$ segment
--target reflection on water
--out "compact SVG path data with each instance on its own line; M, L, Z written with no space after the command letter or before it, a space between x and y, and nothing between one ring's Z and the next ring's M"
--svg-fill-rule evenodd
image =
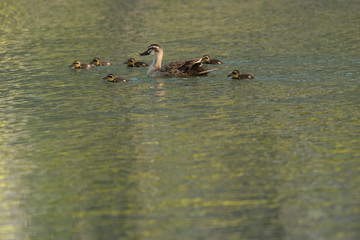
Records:
M359 192L359 79L358 20L359 4L355 1L295 1L279 0L274 2L252 1L198 2L170 1L86 1L81 4L71 1L4 1L0 3L0 222L0 239L358 239L360 219ZM134 56L152 43L161 43L165 50L164 63L208 54L225 62L207 77L167 79L154 79L146 77L147 68L131 69L121 63ZM114 61L118 65L74 72L67 67L74 60L89 62L94 56ZM254 73L256 80L234 81L225 77L234 69ZM110 84L101 79L110 72L133 79L127 84ZM140 59L150 62L151 57Z

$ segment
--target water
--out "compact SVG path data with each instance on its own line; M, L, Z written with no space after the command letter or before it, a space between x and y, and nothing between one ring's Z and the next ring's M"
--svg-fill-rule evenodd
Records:
M250 239L360 239L360 168L359 21L360 4L356 0L340 1L244 1L81 1L21 1L0 2L0 239ZM207 77L156 79L146 77L146 69L128 69L122 63L130 57L149 62L151 57L140 57L135 54L145 51L150 43L160 43L165 49L164 63L208 54L225 62ZM66 67L76 60L89 62L94 56L113 61L118 65L74 72ZM225 77L234 69L252 73L257 78L247 81L235 81ZM110 72L133 80L125 84L110 84L101 79Z

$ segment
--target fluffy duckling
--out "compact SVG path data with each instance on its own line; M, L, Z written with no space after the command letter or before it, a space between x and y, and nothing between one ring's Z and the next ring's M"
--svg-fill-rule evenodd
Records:
M94 68L95 66L90 64L82 63L79 61L74 61L69 67L73 68L74 69L87 69Z
M234 70L227 76L230 77L233 79L253 79L256 78L252 75L248 73L241 73L237 70Z
M105 79L109 82L126 82L130 81L126 79L121 77L115 77L115 75L110 73L110 75L109 73L106 77L102 78Z
M204 55L202 59L205 64L223 64L223 62L217 59L210 59L210 56L208 55Z
M134 58L129 58L127 62L124 62L124 64L127 64L127 67L145 67L150 65L144 62L139 62L141 61L136 62Z
M143 56L151 54L154 55L153 61L149 68L147 72L147 76L154 77L185 77L205 75L210 72L216 70L216 68L212 69L206 69L201 67L202 63L202 58L198 58L189 60L182 60L178 61L162 66L161 65L163 57L163 48L158 44L151 44L146 51L140 54L140 56Z
M89 63L92 64L96 66L107 66L114 65L114 63L110 61L100 60L99 58L95 58Z

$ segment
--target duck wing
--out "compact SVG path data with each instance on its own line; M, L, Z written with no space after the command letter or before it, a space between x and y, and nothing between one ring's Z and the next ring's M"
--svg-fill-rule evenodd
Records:
M239 79L253 79L256 78L252 75L248 73L243 73L239 75Z
M176 69L180 70L178 71L187 72L191 70L191 69L201 67L201 63L202 59L200 58L196 58L198 59L193 59L184 61L184 63Z
M150 65L144 62L135 62L134 66L135 65L137 67L145 67Z
M201 62L202 60L201 58L197 58L195 59L185 60L175 61L177 62L172 62L162 67L162 70L167 71L171 71L175 69L179 70L181 72L187 72L192 69L192 68L201 66Z
M217 59L211 59L210 62L210 64L223 64L223 62Z
M101 61L100 64L102 66L107 66L114 65L114 63L109 61Z
M200 58L196 59L194 59L186 61L178 70L185 73L188 76L192 76L205 75L210 72L217 70L216 68L210 69L206 69L202 67L202 59Z
M197 59L185 60L184 60L173 62L163 66L159 71L162 72L162 75L168 77L186 77L206 74L217 69L211 69L209 70L202 67L201 68L202 63L202 59L200 58L195 58Z

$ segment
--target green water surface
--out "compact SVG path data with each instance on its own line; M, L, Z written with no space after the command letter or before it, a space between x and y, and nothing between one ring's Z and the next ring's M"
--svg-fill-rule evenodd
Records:
M360 239L360 34L360 4L358 0L273 0L225 0L123 1L107 0L89 1L1 0L0 5L0 239L68 240L159 239L214 239L299 240ZM128 68L122 63L131 57L150 63L153 56L141 57L136 55L153 43L161 44L164 49L164 62L201 57L206 53L225 62L206 77L155 79L146 76L146 68ZM117 65L77 71L67 68L75 60L88 62L95 57L113 61ZM226 76L234 69L252 73L257 78L243 81L231 80ZM124 84L113 84L102 80L109 72L132 80Z

